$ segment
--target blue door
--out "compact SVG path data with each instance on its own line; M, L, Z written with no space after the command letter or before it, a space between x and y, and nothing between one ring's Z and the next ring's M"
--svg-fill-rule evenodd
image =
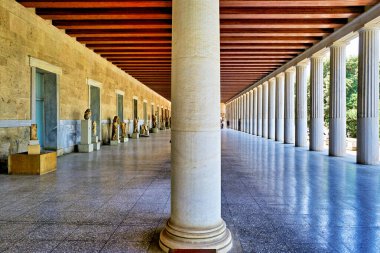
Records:
M44 130L45 126L44 113L44 77L42 73L37 72L36 75L36 114L37 134L38 138L41 148L45 147L44 146Z

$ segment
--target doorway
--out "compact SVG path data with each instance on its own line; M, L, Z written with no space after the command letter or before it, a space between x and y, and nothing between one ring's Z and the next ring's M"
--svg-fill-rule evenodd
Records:
M36 69L35 82L35 94L36 114L37 134L40 145L42 150L57 150L58 148L58 94L57 75L40 69Z
M123 95L119 94L117 94L117 115L119 118L120 122L123 122L124 121L123 116Z
M92 113L91 119L96 122L97 127L96 130L96 135L100 138L101 138L100 133L101 129L100 120L100 87L95 87L97 86L90 85L90 103L91 115Z

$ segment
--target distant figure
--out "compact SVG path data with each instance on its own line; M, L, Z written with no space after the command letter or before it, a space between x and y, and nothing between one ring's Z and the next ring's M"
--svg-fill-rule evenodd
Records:
M118 139L118 133L119 121L119 117L117 116L115 116L113 120L112 127L112 139L113 141L117 141Z

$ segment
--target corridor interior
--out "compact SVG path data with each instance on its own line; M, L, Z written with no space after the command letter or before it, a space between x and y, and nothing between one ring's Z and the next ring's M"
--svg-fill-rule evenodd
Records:
M26 176L0 175L0 252L161 252L158 245L159 234L170 214L170 131L162 131L155 135L117 146L104 146L100 151L92 153L73 153L58 158L58 171L40 177ZM377 167L356 165L354 159L330 157L322 152L313 152L225 128L222 133L222 216L233 235L234 245L232 252L380 252L380 172Z

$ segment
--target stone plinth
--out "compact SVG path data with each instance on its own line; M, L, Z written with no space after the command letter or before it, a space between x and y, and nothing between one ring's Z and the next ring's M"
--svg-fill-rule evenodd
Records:
M133 133L132 135L132 139L138 139L140 137L139 133Z
M79 146L78 144L78 148L79 152L84 153L88 153L93 151L93 147L91 134L92 126L92 121L90 120L81 120L81 140Z
M57 156L56 152L45 152L40 154L34 155L28 155L27 153L15 154L9 156L8 163L8 173L11 174L34 175L40 175L48 173L56 170L57 166Z

